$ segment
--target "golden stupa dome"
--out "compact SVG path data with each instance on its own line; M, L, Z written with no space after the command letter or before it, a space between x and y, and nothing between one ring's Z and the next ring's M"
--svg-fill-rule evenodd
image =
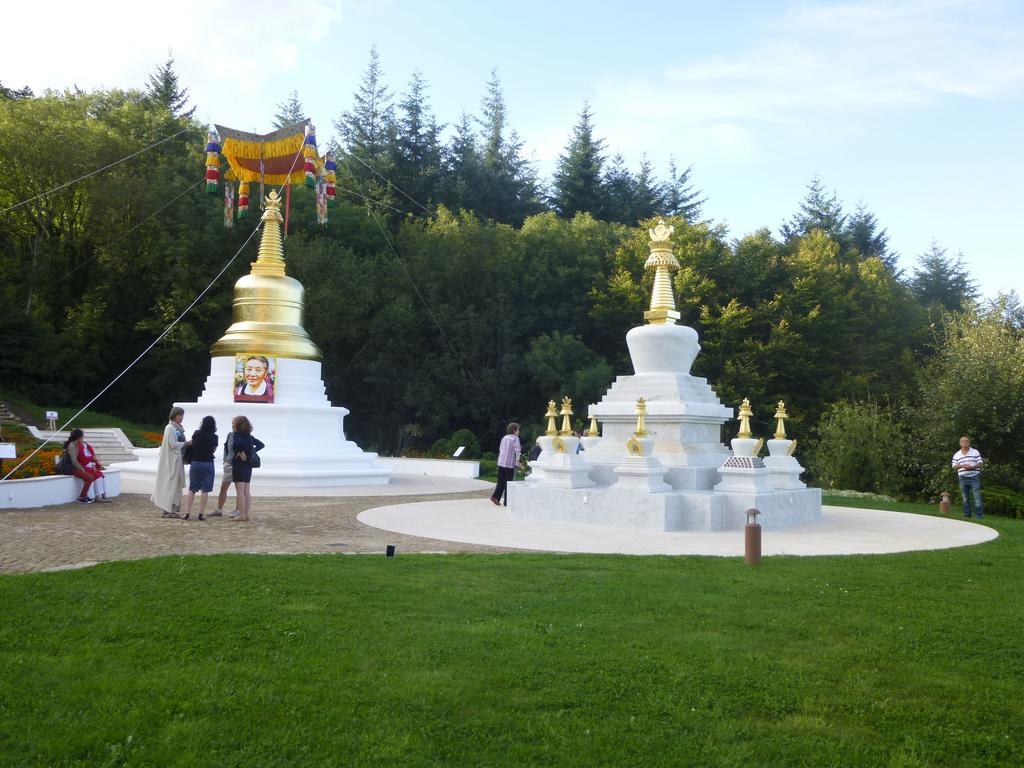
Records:
M274 190L266 198L266 209L262 217L263 231L257 260L253 263L250 274L242 277L235 283L233 302L233 322L226 332L211 348L212 357L232 356L239 354L258 354L286 358L318 361L322 359L321 351L312 341L303 326L304 290L300 282L286 275L281 234L282 216L280 210L281 199Z

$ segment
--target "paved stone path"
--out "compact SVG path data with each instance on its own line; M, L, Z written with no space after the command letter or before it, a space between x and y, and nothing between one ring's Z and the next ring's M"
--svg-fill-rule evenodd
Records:
M363 525L355 518L361 510L399 503L453 499L486 499L487 491L436 495L402 496L255 498L250 523L237 523L225 518L213 518L204 522L163 519L146 495L125 494L106 504L79 505L75 503L25 510L0 511L0 574L78 567L104 561L123 560L166 555L233 553L383 553L387 544L395 544L399 552L506 552L519 550L473 544L464 544L393 533Z

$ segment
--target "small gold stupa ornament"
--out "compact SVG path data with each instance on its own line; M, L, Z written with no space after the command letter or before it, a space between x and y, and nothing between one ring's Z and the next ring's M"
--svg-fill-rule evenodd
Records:
M773 417L777 420L776 430L773 437L780 440L786 438L785 427L784 421L789 417L786 411L784 402L780 400L777 405L777 410Z
M318 361L322 359L321 351L312 341L303 326L304 290L300 282L286 275L281 234L283 219L280 208L282 200L273 189L265 199L266 207L261 220L263 228L257 260L253 264L249 275L243 276L235 283L232 310L233 322L226 332L212 347L211 354L216 357L255 353L286 358Z
M547 411L545 414L545 418L547 418L546 436L556 436L558 433L556 425L556 421L558 414L555 400L549 400Z
M600 436L597 423L597 418L595 415L591 415L589 428L586 434L589 437L598 437Z
M647 408L646 400L642 397L637 400L636 407L637 421L634 436L639 438L646 437L645 421Z
M574 414L571 407L572 401L568 396L564 396L562 400L562 405L560 413L562 417L562 424L558 434L561 436L568 436L572 434L571 416Z
M750 426L750 419L753 414L748 397L743 399L740 406L739 415L739 427L738 438L745 439L751 438L752 434Z
M645 269L653 269L655 273L650 308L644 315L645 320L651 325L673 324L680 318L680 314L676 309L672 287L671 271L679 269L680 265L671 248L670 238L674 231L674 227L665 224L664 220L659 220L658 224L649 230L651 240L649 256L645 263Z

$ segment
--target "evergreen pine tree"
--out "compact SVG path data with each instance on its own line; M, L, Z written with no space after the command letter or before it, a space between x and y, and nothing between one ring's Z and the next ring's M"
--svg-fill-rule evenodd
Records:
M604 142L593 135L592 115L589 105L585 103L564 154L560 156L553 180L552 205L560 216L570 218L580 212L589 212L597 216L603 215L608 204L608 194L603 185L602 172L604 161L603 151ZM617 185L623 186L622 166L621 161L615 169ZM628 211L630 204L627 197L623 211ZM617 201L616 208L623 204Z
M428 104L426 93L427 86L420 72L414 72L411 76L407 92L398 104L399 114L396 124L396 139L392 147L393 155L391 164L394 170L392 181L402 192L424 206L435 199L440 178L441 154L439 139L440 128L437 124Z
M630 224L635 206L635 191L636 183L632 174L626 166L624 159L621 154L616 154L607 164L603 173L602 183L604 195L604 201L601 210L593 212L596 217L609 221L613 221Z
M783 239L789 241L808 234L815 229L821 230L838 242L842 242L846 217L834 191L831 196L827 196L820 178L815 175L808 186L808 193L800 204L800 210L789 222L782 225L781 232Z
M444 154L441 200L451 209L477 210L477 197L482 184L483 160L472 125L472 118L464 112L455 128L455 132Z
M669 179L664 188L664 203L665 213L672 216L681 216L691 223L699 219L705 199L700 197L700 191L694 190L690 178L692 165L680 172L677 171L675 158L670 156L669 165Z
M16 100L28 98L32 98L34 95L31 89L27 86L25 86L20 89L14 89L6 87L0 81L0 100Z
M634 225L643 220L648 219L665 211L665 196L663 186L654 178L653 167L645 154L641 159L640 167L635 179L633 194L633 206L628 224Z
M390 204L392 196L386 180L390 174L391 146L395 130L392 97L383 80L383 73L376 47L370 48L370 61L354 96L352 109L342 113L334 123L340 137L340 145L343 156L339 158L339 166L345 168L358 192L378 202Z
M166 62L158 67L154 73L149 76L147 84L146 95L152 102L163 106L174 116L190 119L195 111L195 107L186 111L184 108L187 104L189 96L187 89L180 87L178 77L174 69L174 57L169 53Z
M274 116L274 126L278 128L284 127L305 120L307 116L295 90L293 90L287 100L278 104L277 111Z
M909 282L910 289L920 303L927 307L939 306L949 311L959 311L965 301L973 301L979 296L976 284L970 277L963 262L962 254L958 254L955 258L948 257L945 249L939 247L934 241L928 251L919 256L918 263Z
M850 216L845 228L844 237L845 242L858 250L862 258L879 257L895 275L897 268L897 254L889 252L888 247L889 236L884 228L879 232L877 219L871 212L867 211L863 204L859 204L854 214Z
M541 210L535 170L532 165L523 155L523 142L514 131L506 137L506 108L503 94L496 70L492 70L486 93L482 103L482 117L476 120L481 128L481 174L479 186L473 196L477 200L476 214L498 221L518 225L528 216Z

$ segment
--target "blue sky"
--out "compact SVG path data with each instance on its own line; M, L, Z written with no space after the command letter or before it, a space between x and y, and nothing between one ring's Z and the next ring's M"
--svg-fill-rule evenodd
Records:
M38 18L35 6L21 3L5 10L8 29L45 28L46 47L36 35L11 35L0 51L0 82L17 87L140 87L171 50L201 119L245 129L270 130L275 107L295 89L317 126L321 141L333 134L332 121L349 106L373 44L393 92L402 92L413 69L423 72L439 120L454 123L463 110L476 114L492 68L496 68L504 89L510 121L544 176L550 173L585 102L593 109L596 132L634 168L644 153L663 172L671 154L681 166L693 165L692 180L708 199L703 213L726 226L735 238L765 225L774 230L793 213L815 175L852 210L861 201L879 218L908 271L933 240L953 254L959 252L985 294L1024 287L1024 248L1015 232L1024 200L1024 4L1010 0L881 0L838 2L638 2L627 5L571 2L519 3L293 0L251 2L180 0L176 4L115 1L98 6L60 1L46 6L59 25Z

